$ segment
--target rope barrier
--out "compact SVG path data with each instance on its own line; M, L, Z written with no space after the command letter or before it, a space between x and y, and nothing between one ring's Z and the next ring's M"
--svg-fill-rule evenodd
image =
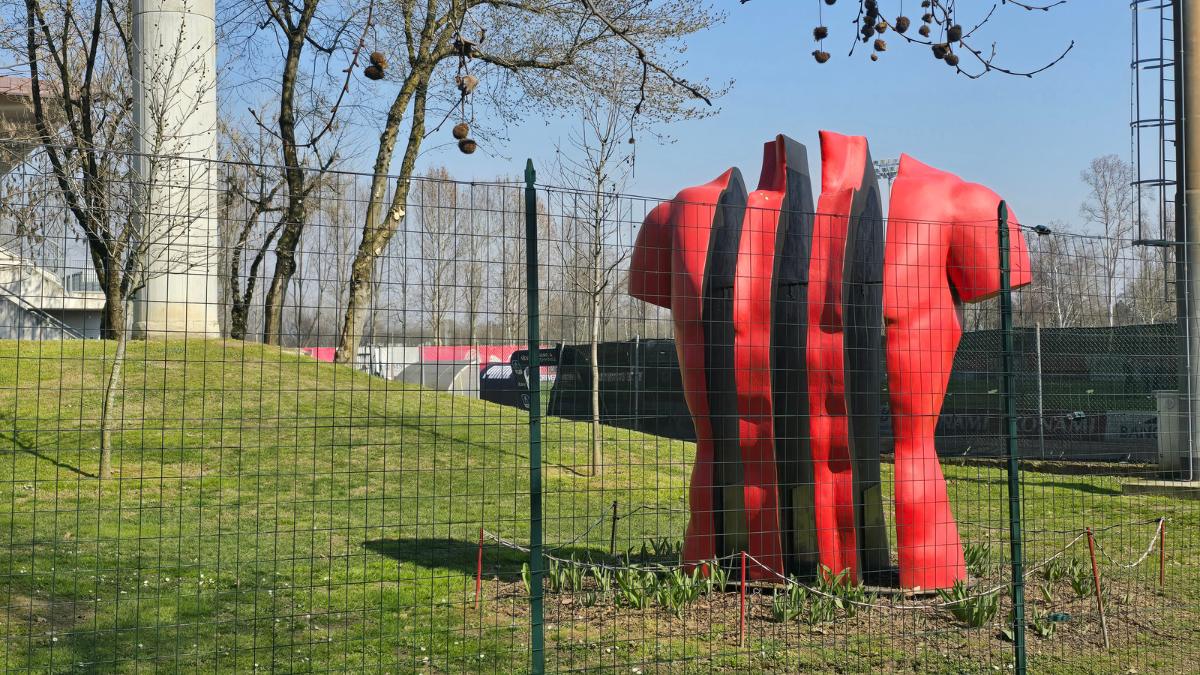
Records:
M1136 567L1146 560L1156 547L1156 545L1160 540L1159 536L1165 524L1166 518L1160 518L1155 532L1143 554L1136 560L1132 563L1126 564L1120 563L1108 555L1098 540L1095 542L1097 547L1100 551L1102 556L1115 566L1120 568L1129 569Z

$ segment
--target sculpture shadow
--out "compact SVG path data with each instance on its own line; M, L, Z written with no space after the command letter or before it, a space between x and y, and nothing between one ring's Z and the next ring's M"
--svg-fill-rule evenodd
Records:
M363 547L377 554L397 561L402 564L414 564L431 570L436 569L450 570L461 574L475 576L479 542L447 538L416 537L412 538L388 538L363 541ZM522 565L529 561L528 553L500 545L489 539L484 545L483 571L486 578L497 577L504 581L519 581ZM568 546L552 550L555 557L568 559L573 558L580 561L613 562L613 558L597 549Z
M417 537L413 538L393 539L389 538L364 541L362 545L368 550L403 564L414 564L429 569L444 569L471 576L475 575L479 543L454 539ZM507 581L519 579L521 565L527 558L520 551L498 546L489 540L484 547L484 572L489 576L498 576Z

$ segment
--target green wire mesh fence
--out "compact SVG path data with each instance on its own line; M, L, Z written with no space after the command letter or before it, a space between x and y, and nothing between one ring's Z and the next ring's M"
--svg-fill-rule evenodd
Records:
M372 177L331 171L316 176L290 275L281 273L282 172L271 166L204 163L218 178L210 195L185 184L164 186L160 222L193 225L171 208L203 198L214 205L209 240L193 242L183 268L162 263L179 239L119 251L95 246L37 153L3 180L0 213L0 427L4 436L0 520L7 543L0 557L0 663L10 671L182 671L619 672L975 671L1016 668L1007 402L1011 401L1019 470L1025 653L1030 671L1191 671L1186 643L1198 626L1196 510L1179 372L1186 364L1176 323L1172 256L1122 239L1022 227L1033 282L1012 292L1012 396L1005 398L1004 327L999 298L963 305L955 316L962 333L933 437L963 555L964 583L942 589L901 587L896 518L898 472L886 376L878 391L879 408L851 419L877 431L886 564L872 576L783 562L742 544L763 533L720 514L725 544L698 562L686 549L698 440L671 311L629 294L637 234L659 199L557 188L516 177L458 183L442 172L413 180L405 216L369 266L356 270ZM197 302L212 324L163 324L147 337L143 317L168 313L201 270L211 290ZM114 233L155 213L133 211L145 189L123 177L96 222ZM145 266L140 283L162 294L105 286L113 262ZM359 338L348 350L342 341L349 306L358 306ZM751 265L739 279L771 278L772 267ZM352 299L364 268L370 291ZM100 475L103 450L111 452L111 472ZM113 301L131 310L114 324ZM998 245L999 222L985 224Z

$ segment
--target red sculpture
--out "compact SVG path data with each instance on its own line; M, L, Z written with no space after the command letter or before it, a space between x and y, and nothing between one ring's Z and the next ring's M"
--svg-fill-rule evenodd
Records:
M961 334L957 305L983 300L1000 291L997 211L1000 197L984 186L968 182L903 155L891 191L884 269L884 314L887 327L886 348L889 398L895 441L895 494L900 583L903 588L944 589L966 576L963 552L934 445L934 434ZM1016 217L1009 211L1011 280L1013 289L1031 282L1030 261Z
M881 407L882 322L888 322L886 359L896 444L896 512L901 586L944 589L965 576L962 551L935 451L933 435L961 331L956 312L957 302L975 302L998 291L996 194L903 156L894 186L885 253L878 190L865 138L822 132L822 191L814 219L805 148L782 135L765 145L759 189L747 195L740 173L732 168L711 182L685 190L647 215L631 259L630 294L671 310L686 399L695 424L697 447L689 495L691 514L682 551L685 564L747 551L763 565L750 568L752 578L769 579L780 573L814 574L818 561L835 572L886 573L890 566L879 476L878 412ZM1027 251L1013 218L1013 287L1030 282Z
M673 200L656 206L646 218L637 238L630 264L630 294L645 301L671 310L677 351L685 397L694 422L696 435L696 455L689 492L690 517L682 554L684 561L697 562L710 559L717 555L713 433L708 400L708 370L706 362L706 335L702 312L711 234L723 195L732 185L735 193L741 176L731 168L709 183L681 190Z

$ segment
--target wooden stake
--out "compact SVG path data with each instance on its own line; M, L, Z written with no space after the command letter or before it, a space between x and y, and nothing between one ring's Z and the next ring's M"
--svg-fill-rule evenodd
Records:
M741 575L740 600L739 646L744 647L745 643L746 627L746 613L745 609L746 597L746 575L747 555L744 550L741 554Z
M479 541L477 557L477 571L475 589L475 595L474 608L477 610L479 606L481 592L482 570L483 551L484 539L484 529L481 525L479 529Z
M612 504L612 520L610 538L610 555L615 555L615 544L617 528L617 523L619 519L618 512L618 503L615 499Z
M1105 649L1110 648L1110 642L1105 613L1102 598L1102 590L1095 553L1094 535L1090 527L1086 530L1088 539L1094 582L1094 587L1096 599L1101 621Z
M1159 530L1160 536L1160 573L1159 575L1160 589L1165 589L1165 531L1166 527L1165 518L1160 518L1160 526Z

